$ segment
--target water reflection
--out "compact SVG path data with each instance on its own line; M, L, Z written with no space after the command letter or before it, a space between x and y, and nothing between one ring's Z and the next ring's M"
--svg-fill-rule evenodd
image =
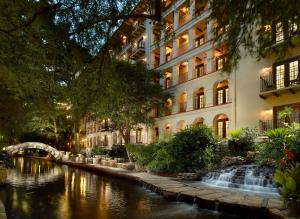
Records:
M70 167L57 165L53 163L37 160L19 158L15 160L16 169L9 172L9 182L7 186L0 190L0 198L5 204L9 218L52 219L70 219L85 218L83 219L96 218L107 219L114 218L171 218L175 219L202 218L233 218L228 216L218 214L208 211L200 211L195 207L186 204L173 202L168 202L159 196L129 182L107 177L97 175Z

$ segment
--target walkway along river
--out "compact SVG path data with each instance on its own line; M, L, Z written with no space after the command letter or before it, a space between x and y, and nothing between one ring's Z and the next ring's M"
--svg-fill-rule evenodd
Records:
M152 192L127 180L122 180L102 175L95 174L84 170L41 160L17 158L15 160L16 169L10 170L8 174L8 182L6 186L0 189L0 198L5 205L8 218L33 219L74 219L78 218L82 219L97 218L106 219L110 218L114 219L123 218L137 219L150 218L168 218L177 219L200 218L204 219L225 218L238 218L231 215L226 215L218 213L214 211L200 210L195 206L178 202L171 202Z

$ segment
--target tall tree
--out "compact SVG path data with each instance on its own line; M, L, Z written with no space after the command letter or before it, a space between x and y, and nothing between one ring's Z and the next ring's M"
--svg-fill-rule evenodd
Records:
M239 61L242 57L241 51L244 51L245 55L249 55L257 58L258 60L271 55L278 59L282 58L287 55L294 46L299 43L300 23L300 1L275 0L271 1L259 0L211 0L211 19L215 21L217 25L215 29L216 36L216 41L222 43L226 47L228 54L228 61L224 67L225 71L230 72L238 66ZM281 27L284 31L285 39L281 42L275 45L276 31ZM216 34L226 31L226 34Z
M100 91L104 91L105 95L95 103L95 111L100 118L109 118L111 123L112 130L117 130L122 136L126 145L130 143L130 135L131 131L136 129L143 125L149 126L154 123L152 111L154 106L160 109L164 108L166 100L171 96L167 93L162 91L161 86L157 82L162 76L161 72L154 70L148 70L145 64L141 62L134 64L124 61L113 60L109 67L107 67L106 74L107 79L105 89Z

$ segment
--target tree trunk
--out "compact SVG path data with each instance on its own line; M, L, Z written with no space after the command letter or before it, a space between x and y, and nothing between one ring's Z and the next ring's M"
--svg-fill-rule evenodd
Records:
M129 151L128 151L126 146L130 143L130 130L128 130L126 129L125 131L123 130L118 131L120 132L124 140L125 145L125 149L129 160L129 162L133 162L133 161L130 155Z
M78 127L74 121L74 136L75 146L74 144L75 153L79 153L80 149L80 135Z
M53 120L54 130L55 142L55 146L58 150L59 149L58 140L58 136L59 138L58 134L57 125L55 117Z

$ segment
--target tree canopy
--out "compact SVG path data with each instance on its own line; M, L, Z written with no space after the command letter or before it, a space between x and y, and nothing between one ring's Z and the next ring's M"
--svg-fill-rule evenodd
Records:
M282 58L290 53L291 49L299 42L300 20L300 1L274 0L275 1L256 0L247 0L243 1L235 0L211 0L211 11L210 18L215 21L217 25L216 29L216 33L226 30L226 34L220 34L216 39L217 42L221 42L226 47L228 56L227 62L224 68L225 71L230 72L236 69L243 55L249 55L259 59L272 56L278 59ZM281 27L284 32L284 39L280 43L276 43L276 30L280 29Z

